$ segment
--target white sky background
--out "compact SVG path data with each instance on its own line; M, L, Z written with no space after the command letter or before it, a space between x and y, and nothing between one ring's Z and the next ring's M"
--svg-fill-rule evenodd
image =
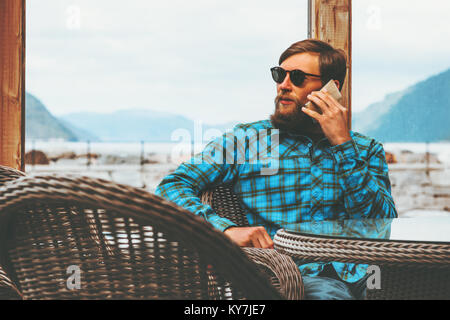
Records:
M275 85L269 74L270 67L277 65L280 54L292 43L307 38L307 0L226 0L215 1L209 0L122 1L114 0L27 0L26 59L26 89L40 99L54 115L60 115L79 111L106 112L123 109L146 109L184 115L192 119L212 124L235 120L245 122L267 118L274 110ZM353 0L353 102L353 110L358 111L383 98L385 94L404 89L410 85L450 68L450 1L444 0L411 1L403 0Z

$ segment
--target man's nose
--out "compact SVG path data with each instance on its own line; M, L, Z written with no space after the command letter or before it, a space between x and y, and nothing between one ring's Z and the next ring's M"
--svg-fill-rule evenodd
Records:
M283 82L279 84L279 89L284 90L288 90L288 91L292 90L292 86L293 86L290 80L290 75L291 74L287 73L285 78L284 78Z

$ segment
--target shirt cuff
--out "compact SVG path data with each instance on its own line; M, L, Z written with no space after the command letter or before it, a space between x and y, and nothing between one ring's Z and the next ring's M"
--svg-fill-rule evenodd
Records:
M222 232L231 227L235 227L239 226L228 219L221 217L217 215L213 215L215 216L208 217L208 222L213 225L213 227L217 229Z
M346 160L359 158L359 151L353 139L342 144L331 147L331 150L336 161L338 163L344 162Z

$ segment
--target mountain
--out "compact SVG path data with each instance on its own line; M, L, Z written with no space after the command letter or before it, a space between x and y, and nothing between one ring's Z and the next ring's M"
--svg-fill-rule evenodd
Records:
M403 97L407 90L404 90L386 95L382 101L371 104L367 109L362 112L354 113L352 116L355 128L361 129L365 132L376 129L380 124L373 119L377 119L388 113L392 106L394 105Z
M363 133L376 139L382 142L429 142L450 141L450 68L440 74L433 76L410 87L405 90L387 95L383 101L372 104L362 111L353 115L353 130Z
M31 140L43 140L60 139L70 141L76 141L85 140L98 141L99 139L93 134L81 129L77 128L77 126L57 118L50 113L41 101L31 94L26 91L25 98L25 111L26 117L25 121L26 131L26 139Z
M383 100L372 104L362 111L353 114L353 130L370 136L382 142L437 142L450 140L450 69L418 83L404 90L386 95ZM183 116L164 112L131 109L118 111L106 114L87 112L73 113L57 118L53 116L37 98L26 92L26 139L62 139L72 141L88 140L93 141L172 141L172 134L176 133L178 129L187 130L194 139L194 121ZM209 129L218 129L221 133L233 127L239 122L235 121L217 125L201 124L203 135Z
M73 113L60 117L63 121L75 125L79 128L92 133L103 141L171 141L172 135L178 129L184 129L189 131L191 137L194 137L194 121L183 116L164 112L159 112L150 110L128 109L105 114L88 112ZM223 132L231 128L239 122L230 122L220 125L215 125L201 124L203 135L209 128L214 128Z
M25 99L25 113L26 117L25 121L26 127L26 138L32 140L62 139L72 141L78 141L77 137L74 133L55 118L37 98L26 92Z
M74 133L77 139L77 141L88 141L95 142L100 141L100 139L89 131L78 128L77 126L63 119L59 118L57 119L67 128L72 132Z
M60 139L70 141L143 141L171 141L172 135L178 129L188 130L191 136L194 137L194 121L180 115L157 111L133 109L122 110L107 114L87 112L74 113L57 118L50 113L41 101L31 94L26 92L26 139L31 140L41 140ZM230 122L220 125L201 124L203 134L210 128L217 129L222 132L232 128L237 122Z

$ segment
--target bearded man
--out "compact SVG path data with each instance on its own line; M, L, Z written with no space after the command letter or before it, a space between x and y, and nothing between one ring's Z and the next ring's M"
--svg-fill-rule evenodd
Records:
M319 91L331 79L341 91L346 74L346 54L319 40L309 39L294 43L281 54L278 65L270 70L276 85L275 111L269 119L237 125L231 134L227 133L209 143L202 152L196 155L188 162L183 163L172 173L163 179L156 189L157 194L172 201L202 217L240 246L251 246L261 248L272 248L276 230L302 222L344 219L395 218L397 214L392 196L384 150L379 142L349 129L348 110L328 93ZM334 262L330 263L313 263L298 265L304 281L306 299L360 299L364 297L367 265ZM210 206L201 203L199 195L202 191L220 184L231 184L246 213L250 227L241 227L227 219L217 215ZM260 154L262 145L260 136L275 137L276 143L270 143L271 157L276 152L275 172L262 174L263 164L248 161L256 151ZM317 109L304 107L309 100ZM245 155L245 161L239 161L239 155Z

